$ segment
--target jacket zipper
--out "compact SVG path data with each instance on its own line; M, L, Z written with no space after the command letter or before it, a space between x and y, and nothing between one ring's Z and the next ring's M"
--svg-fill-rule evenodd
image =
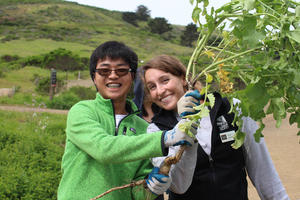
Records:
M119 135L118 134L118 131L121 123L124 119L131 115L133 115L137 113L139 113L139 111L136 111L127 115L122 119L120 121L118 125L119 126L116 126L115 111L114 109L112 99L111 101L112 107L114 119L114 123L116 128L115 129L115 136ZM125 131L126 134L126 129L128 128L124 127ZM123 132L124 134L124 129Z
M212 179L211 177L212 183L212 187L214 187L216 183L216 178L214 164L214 160L211 155L211 154L208 155L209 159L210 169L211 169L211 173ZM214 200L215 198L215 193L212 194L213 198Z

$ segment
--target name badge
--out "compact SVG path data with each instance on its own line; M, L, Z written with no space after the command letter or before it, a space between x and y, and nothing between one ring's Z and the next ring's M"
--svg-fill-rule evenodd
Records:
M220 137L222 142L223 143L231 141L235 140L234 139L235 131L231 130L233 131L223 132L225 133L220 133Z

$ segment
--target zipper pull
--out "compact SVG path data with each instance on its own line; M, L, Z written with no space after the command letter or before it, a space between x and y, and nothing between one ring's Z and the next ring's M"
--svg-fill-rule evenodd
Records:
M213 166L213 163L214 161L211 155L209 155L209 160L210 166Z
M125 126L123 130L123 135L126 135L127 128Z

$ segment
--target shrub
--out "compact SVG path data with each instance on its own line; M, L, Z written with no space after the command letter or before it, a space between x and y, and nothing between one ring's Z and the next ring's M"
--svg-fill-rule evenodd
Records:
M181 45L192 47L193 46L193 42L194 42L198 39L199 33L197 31L197 26L195 24L191 23L186 26L184 31L183 31L181 36L180 37L181 40L180 41Z
M75 104L80 101L80 98L75 94L71 92L65 92L59 95L60 96L56 96L51 100L53 101L49 101L46 103L48 108L61 109L65 110L69 109Z
M80 70L84 69L84 66L81 61L79 56L72 53L73 52L62 48L59 48L45 55L43 61L43 65L44 67L49 69L54 68L54 69L66 71L71 70L71 71L76 70Z
M48 199L56 199L56 193L61 176L60 169L61 160L64 150L63 146L65 139L65 135L64 131L65 127L66 116L57 115L7 112L0 111L0 172L1 176L0 181L0 199L6 200L15 199L33 200ZM42 129L40 125L40 121L48 123L46 127Z
M18 60L21 58L17 55L5 55L1 56L1 61L5 62L9 62Z
M96 92L94 88L88 88L80 86L75 86L77 87L72 87L68 90L71 92L77 95L80 99L81 100L93 99L95 98L95 94Z
M150 16L150 11L151 13L150 9L149 11L147 7L143 5L139 5L137 8L135 13L136 13L138 19L142 21L147 21Z
M82 100L94 99L95 97L95 93L96 93L95 89L82 87L80 86L76 86L78 87L73 87L71 88L67 91L62 92L59 96L55 96L52 101L47 102L47 107L51 108L60 109L70 109L73 105Z
M171 24L169 24L165 18L160 17L156 17L156 18L149 20L148 25L150 29L151 32L153 33L162 34L164 33L172 30L172 28Z
M127 22L135 26L138 26L137 21L138 17L137 17L136 13L132 12L123 12L122 15L122 19Z
M51 83L50 82L50 77L39 77L36 73L32 79L36 85L36 86L35 90L40 94L48 94L50 90ZM65 84L65 81L63 80L59 77L57 77L56 91L57 92L61 91Z

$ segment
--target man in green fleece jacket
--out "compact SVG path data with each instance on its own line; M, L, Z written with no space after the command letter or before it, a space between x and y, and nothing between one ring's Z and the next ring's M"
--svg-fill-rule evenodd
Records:
M66 133L66 145L64 154L62 160L62 178L59 185L58 192L58 200L81 200L90 199L114 187L121 186L147 177L147 187L136 187L123 189L111 192L100 199L107 200L145 200L147 196L153 199L167 190L171 182L170 176L160 175L157 168L153 168L149 158L162 156L166 156L168 147L180 144L191 144L194 140L177 129L165 132L159 131L153 134L145 134L148 124L136 115L138 112L137 108L133 102L127 99L127 95L130 89L134 79L138 61L137 55L127 46L122 43L114 41L110 41L102 44L93 51L90 60L90 74L97 90L96 99L83 101L76 104L71 108L68 115Z

